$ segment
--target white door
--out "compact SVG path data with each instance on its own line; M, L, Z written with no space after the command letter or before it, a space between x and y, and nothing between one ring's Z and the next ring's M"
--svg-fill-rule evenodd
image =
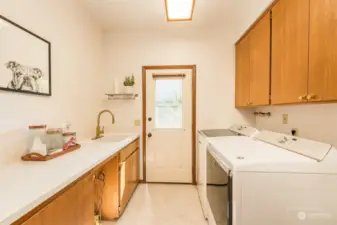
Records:
M146 70L146 98L147 122L146 163L146 178L147 182L189 183L192 183L192 69L179 70L172 69L166 70Z

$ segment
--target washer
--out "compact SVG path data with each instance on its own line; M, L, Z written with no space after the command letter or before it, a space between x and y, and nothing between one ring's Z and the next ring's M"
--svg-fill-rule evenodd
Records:
M224 225L282 225L286 224L293 225L337 225L337 151L332 145L263 130L252 138L246 137L209 138L209 147L207 153L210 162L207 166L207 171L213 171L213 176L207 176L207 195L212 213L209 217L209 224Z

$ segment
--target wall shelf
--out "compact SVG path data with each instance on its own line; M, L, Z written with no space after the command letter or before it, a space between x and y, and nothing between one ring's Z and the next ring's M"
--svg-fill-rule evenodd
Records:
M117 94L105 94L107 95L109 100L133 100L137 98L138 96L138 94L130 93L119 93Z

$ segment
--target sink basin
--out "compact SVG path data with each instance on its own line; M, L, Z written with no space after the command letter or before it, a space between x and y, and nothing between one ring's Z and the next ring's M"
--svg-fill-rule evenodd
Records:
M130 138L130 135L114 134L112 135L108 135L96 140L96 141L101 142L119 142L124 140L128 138L129 136Z

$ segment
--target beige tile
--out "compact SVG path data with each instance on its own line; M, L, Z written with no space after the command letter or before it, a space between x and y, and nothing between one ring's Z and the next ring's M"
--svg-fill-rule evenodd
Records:
M104 222L104 225L203 225L207 224L203 217L202 210L200 204L196 187L191 185L174 185L152 184L141 184L136 191L127 208L123 216L117 222Z

